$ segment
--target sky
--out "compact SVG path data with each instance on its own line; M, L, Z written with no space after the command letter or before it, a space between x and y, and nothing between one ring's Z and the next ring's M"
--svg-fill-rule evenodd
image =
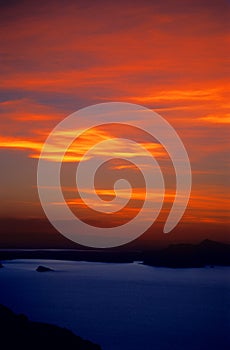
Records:
M55 230L46 218L39 200L37 188L37 164L43 144L53 128L68 115L84 107L105 102L128 102L142 105L160 114L174 127L184 144L189 156L192 170L192 191L187 209L180 223L169 235L162 234L162 227L173 200L175 189L175 178L170 160L160 144L128 129L126 134L137 138L149 148L161 165L168 185L163 208L156 223L130 247L165 245L177 242L198 242L207 238L229 243L229 158L230 86L229 80L230 68L230 3L226 0L215 0L115 1L87 1L42 1L38 2L20 1L0 1L0 157L1 162L0 179L0 247L72 247L76 246ZM121 129L114 127L112 133L105 127L96 129L82 136L78 145L67 154L63 165L66 173L63 177L63 192L70 209L84 221L102 227L118 225L132 219L142 204L145 194L143 179L137 169L130 164L115 160L104 171L109 176L95 180L102 199L108 200L114 197L112 182L121 175L128 176L133 186L132 199L122 212L117 212L113 217L96 213L85 207L74 187L72 174L82 155L93 143L121 135ZM127 199L130 193L126 188L117 196ZM134 149L128 149L129 153L138 152ZM90 193L85 189L90 201Z

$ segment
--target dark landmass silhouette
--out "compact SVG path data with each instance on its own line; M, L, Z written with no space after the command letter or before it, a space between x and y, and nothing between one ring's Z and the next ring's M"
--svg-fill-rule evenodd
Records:
M131 263L136 260L140 260L138 259L143 256L141 251L123 251L115 250L117 251L99 249L95 250L90 250L56 249L52 250L48 249L43 249L39 250L33 249L15 249L5 249L7 250L2 249L0 252L0 261L6 260L19 259L41 259L58 260L81 261L101 262L122 263Z
M161 251L155 252L153 255L149 252L144 255L143 263L148 265L157 266L178 268L193 267L199 267L219 265L224 266L230 266L230 245L212 241L206 240L197 245L182 244L172 245L165 249Z
M54 271L54 270L48 267L47 267L40 265L39 265L36 270L38 272L45 272Z
M70 330L53 325L44 323L30 321L25 315L21 314L18 315L14 313L8 308L0 304L0 322L1 342L1 346L6 349L11 350L21 349L26 350L57 349L64 350L62 349L75 350L101 350L100 346L89 341L85 340L71 332Z
M191 267L199 267L215 265L230 266L230 245L218 242L206 240L197 245L187 244L175 244L161 250L129 251L105 249L89 250L75 250L71 249L59 250L55 249L33 250L15 250L5 249L0 250L0 261L15 259L42 259L59 260L82 261L114 263L131 263L135 261L141 262L147 265L178 268Z

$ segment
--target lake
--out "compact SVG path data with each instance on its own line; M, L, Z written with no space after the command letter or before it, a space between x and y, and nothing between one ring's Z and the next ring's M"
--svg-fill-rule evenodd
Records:
M230 348L230 267L214 267L183 269L157 268L143 265L139 263L122 264L62 261L50 260L13 260L3 262L4 268L0 269L0 303L10 307L15 313L25 313L31 320L51 323L68 328L78 335L101 345L103 350L212 350L217 349L226 350ZM56 271L40 273L35 271L38 265L48 266Z

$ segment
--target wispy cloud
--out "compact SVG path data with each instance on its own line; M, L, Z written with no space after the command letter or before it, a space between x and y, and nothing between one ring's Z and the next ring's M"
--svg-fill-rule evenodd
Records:
M226 182L227 172L226 159L229 147L229 133L227 127L230 121L229 89L229 5L227 1L221 0L201 1L175 1L169 0L161 2L111 2L105 1L85 4L84 2L68 1L64 7L61 1L57 1L55 6L49 1L44 3L16 2L12 5L5 2L1 9L2 30L0 36L1 70L0 90L1 94L0 111L0 149L6 165L16 159L10 158L8 150L20 152L20 157L28 157L38 159L46 138L55 125L70 113L84 106L101 102L120 101L142 104L158 112L174 126L188 151L193 171L193 191L187 214L185 214L184 221L217 222L225 222L227 202L226 195ZM106 127L93 129L82 135L69 147L64 158L65 166L80 162L85 152L99 142L111 139L109 152L115 157L145 157L140 149L133 144L126 147L123 140L127 135L152 153L157 159L163 162L163 169L169 178L171 192L172 172L165 163L169 158L163 147L153 140L135 130L114 127L113 131ZM50 161L60 161L60 154L68 139L83 131L79 129L57 134L53 144L49 146L46 159ZM109 163L110 172L123 171L131 172L133 179L137 168L129 163ZM13 198L10 180L6 177L1 186L8 189L9 197ZM98 147L93 156L102 157L108 155L108 150ZM131 217L138 209L129 207L123 216ZM100 188L100 195L111 197L113 192ZM76 208L78 199L68 197L69 205ZM29 158L23 171L25 175L30 171L29 161L34 164ZM21 176L18 186L25 185L26 177ZM12 199L11 211L19 210L20 204L13 205ZM165 199L167 206L172 199L169 192ZM144 193L135 192L136 202ZM82 217L89 217L89 212L82 211ZM119 194L126 198L128 191ZM104 220L103 215L93 220ZM119 215L114 220L119 223ZM84 161L91 160L89 155ZM146 166L140 161L140 167ZM34 198L34 202L38 203L38 198ZM21 202L25 201L22 194ZM208 190L206 184L211 184Z

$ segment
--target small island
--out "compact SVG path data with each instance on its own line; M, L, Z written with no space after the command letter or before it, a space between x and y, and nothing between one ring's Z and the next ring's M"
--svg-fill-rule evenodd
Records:
M36 269L37 272L47 272L54 271L54 270L50 268L45 266L39 265Z

